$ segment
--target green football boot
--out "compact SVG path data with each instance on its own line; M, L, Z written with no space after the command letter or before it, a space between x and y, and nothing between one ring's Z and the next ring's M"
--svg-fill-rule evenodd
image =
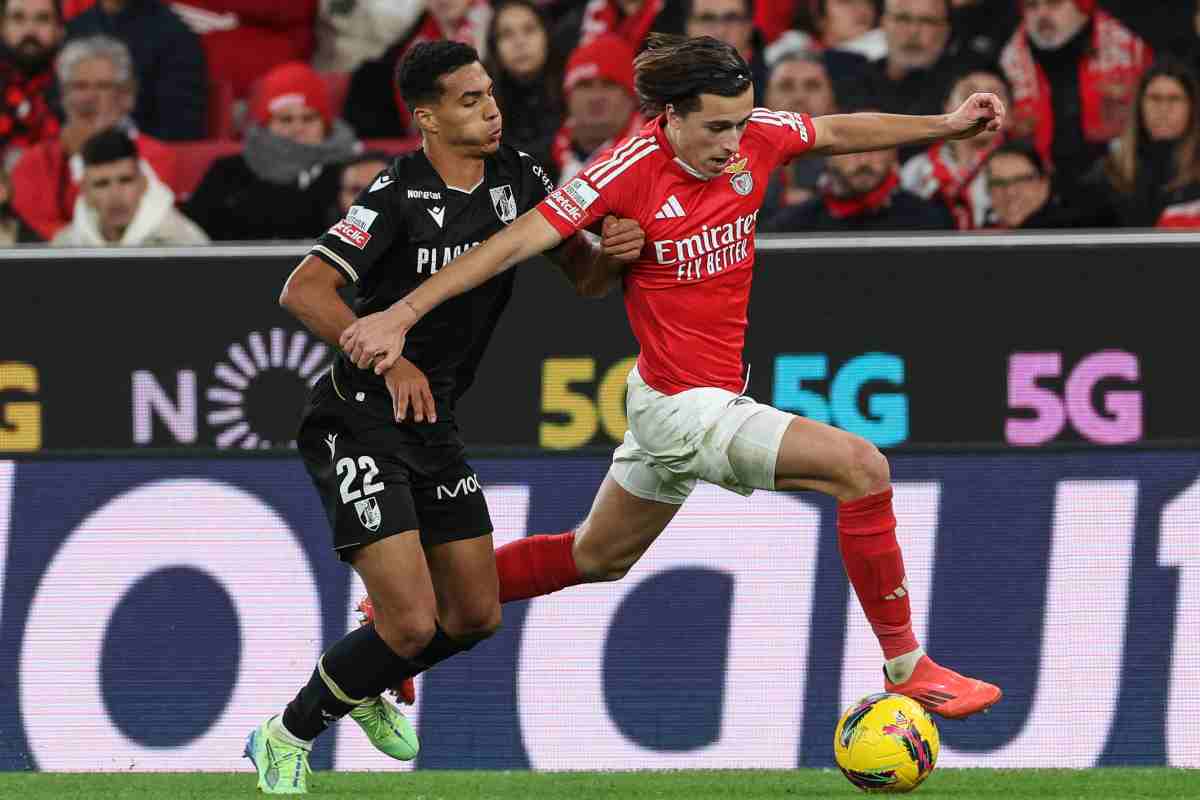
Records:
M392 703L382 697L377 697L357 706L349 712L349 716L361 727L374 747L395 760L410 761L416 757L419 751L419 740L413 728L407 719Z
M252 761L258 773L258 790L271 794L307 794L307 777L311 770L308 763L309 749L289 743L272 732L271 724L276 718L272 717L251 732L246 741L244 756Z

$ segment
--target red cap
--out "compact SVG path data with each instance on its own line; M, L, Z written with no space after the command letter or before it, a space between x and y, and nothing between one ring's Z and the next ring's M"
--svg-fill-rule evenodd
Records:
M1096 0L1073 0L1081 12L1090 15L1096 10ZM1024 9L1024 2L1021 0L1022 12Z
M251 117L258 125L266 125L272 115L280 106L300 102L318 112L324 121L327 128L332 124L332 106L327 85L318 73L305 63L296 61L279 65L265 74L259 82L250 110Z
M627 42L616 34L607 33L599 36L590 43L573 51L566 65L563 85L565 94L569 95L575 86L581 81L599 78L619 85L625 89L631 97L635 97L633 63L635 54Z

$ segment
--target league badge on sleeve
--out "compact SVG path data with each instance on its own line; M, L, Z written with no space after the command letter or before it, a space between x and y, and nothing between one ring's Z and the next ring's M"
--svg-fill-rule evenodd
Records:
M508 184L490 189L493 205L499 219L505 224L509 224L514 221L517 215L517 206L511 185Z

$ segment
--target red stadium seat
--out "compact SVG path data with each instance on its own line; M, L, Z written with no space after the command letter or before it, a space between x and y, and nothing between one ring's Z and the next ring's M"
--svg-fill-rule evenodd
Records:
M208 139L231 139L235 138L233 106L235 99L235 95L233 85L227 81L214 80L210 78L209 85L207 123Z

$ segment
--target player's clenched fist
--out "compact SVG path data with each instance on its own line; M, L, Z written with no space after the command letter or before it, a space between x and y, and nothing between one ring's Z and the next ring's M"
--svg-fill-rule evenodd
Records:
M645 234L635 219L619 219L609 214L603 221L602 228L601 244L604 255L616 261L631 262L637 259L644 245Z
M984 131L994 132L1002 129L1007 111L1002 101L993 93L975 93L965 100L961 106L949 115L948 121L952 132L949 138L959 139L970 138Z

